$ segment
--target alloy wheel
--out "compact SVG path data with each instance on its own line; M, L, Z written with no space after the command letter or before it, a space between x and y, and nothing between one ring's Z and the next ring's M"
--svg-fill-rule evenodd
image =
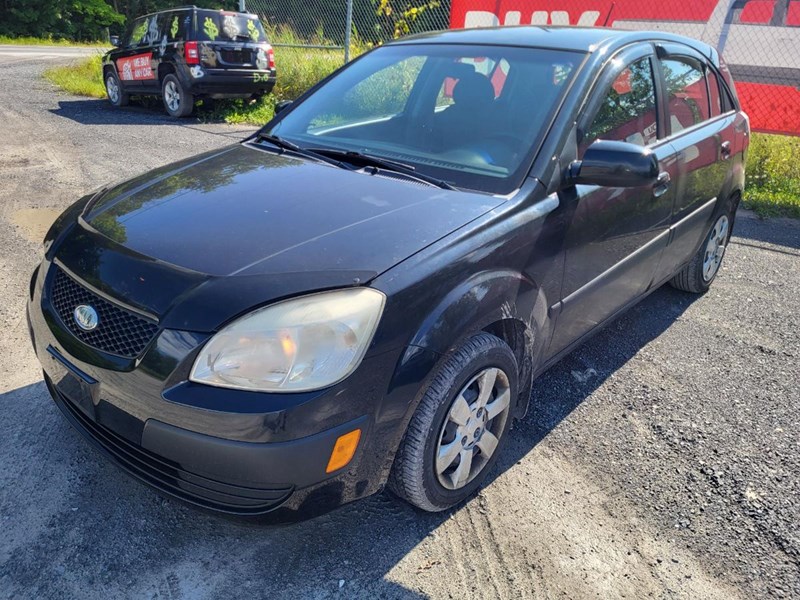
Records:
M704 280L707 282L713 279L718 270L725 252L725 246L727 239L729 225L729 221L727 215L722 215L715 224L711 232L705 249L702 272Z
M458 394L452 404L440 432L435 461L435 470L439 483L447 489L456 490L464 487L480 474L496 450L509 415L511 395L508 376L502 369L492 367L483 370L470 380Z
M106 79L106 88L109 99L114 105L119 101L120 95L120 90L115 78L110 74Z
M180 106L180 93L174 81L168 81L164 87L164 99L170 111L177 112Z

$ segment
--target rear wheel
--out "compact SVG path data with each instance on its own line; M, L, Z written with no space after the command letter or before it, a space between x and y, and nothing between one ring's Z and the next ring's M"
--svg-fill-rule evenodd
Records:
M412 418L395 460L389 482L390 489L402 498L421 509L433 512L446 509L466 499L478 489L498 457L510 426L512 401L517 394L517 364L513 352L501 339L487 333L480 333L468 339L442 363L424 395Z
M693 293L705 293L710 287L717 275L723 259L731 234L735 208L734 203L729 201L723 213L716 218L712 227L701 246L688 265L676 274L670 282L674 288Z
M123 91L119 78L113 71L109 70L106 74L105 79L105 86L109 102L114 106L117 107L127 106L129 102L129 95Z
M187 91L174 74L168 74L164 79L162 85L162 97L165 109L170 116L178 118L189 116L193 112L194 106L194 99L191 93Z

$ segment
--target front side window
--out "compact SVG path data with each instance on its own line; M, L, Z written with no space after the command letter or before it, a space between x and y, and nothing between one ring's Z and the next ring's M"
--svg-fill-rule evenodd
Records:
M643 58L624 69L615 79L606 92L599 110L584 134L581 143L582 151L597 139L624 141L644 146L654 143L657 138L657 117L654 79L650 59Z
M495 193L509 193L521 182L525 165L529 162L583 55L573 52L517 47L408 44L381 47L354 62L276 122L271 132L304 147L363 152L412 165L420 172L446 181L455 186Z
M676 57L661 60L662 69L666 86L669 121L672 135L694 125L701 123L709 118L709 102L707 86L701 63L693 58L685 57Z
M149 17L143 17L135 20L131 31L129 43L131 47L145 46L149 29Z

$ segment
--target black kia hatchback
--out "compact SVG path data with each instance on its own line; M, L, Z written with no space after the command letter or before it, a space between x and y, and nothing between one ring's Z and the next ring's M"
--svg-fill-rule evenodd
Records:
M717 277L743 186L749 121L739 108L730 74L713 47L664 33L522 27L434 33L387 44L361 57L312 89L255 135L236 145L185 160L82 198L58 219L45 238L45 258L32 276L28 309L33 340L52 398L73 426L128 473L166 493L210 509L245 515L274 511L275 520L315 514L388 487L416 506L432 512L450 507L476 491L497 459L513 422L529 407L532 379L620 312L667 282L689 292L703 293Z
M270 92L276 81L274 53L257 15L205 9L189 6L142 16L132 22L121 39L111 38L116 47L103 56L103 77L109 102L115 106L128 105L130 95L161 95L167 113L178 118L192 114L196 98L257 98Z

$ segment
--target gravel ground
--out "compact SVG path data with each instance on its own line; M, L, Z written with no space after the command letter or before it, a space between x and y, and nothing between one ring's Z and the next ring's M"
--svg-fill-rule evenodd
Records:
M0 466L0 598L111 598L326 597L441 598L713 598L800 597L800 498L799 492L800 356L800 223L780 220L761 221L742 211L725 264L712 290L700 299L663 287L541 378L534 387L536 407L515 430L490 485L465 506L441 515L420 514L385 493L297 526L276 528L248 526L203 514L142 487L106 462L72 431L49 399L28 341L23 310L28 275L39 259L41 235L56 213L94 186L237 140L248 131L187 121L176 124L157 112L139 109L113 111L105 103L61 95L37 77L45 61L17 56L0 58L0 270Z

